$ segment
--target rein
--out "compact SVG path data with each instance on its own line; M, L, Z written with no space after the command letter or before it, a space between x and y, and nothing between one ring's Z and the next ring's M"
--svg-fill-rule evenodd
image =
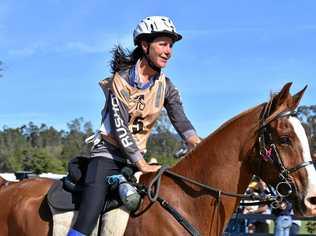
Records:
M162 166L158 171L153 179L152 179L147 188L143 185L137 185L139 190L142 195L147 195L151 203L158 201L162 207L170 213L187 231L190 235L195 236L199 236L201 235L197 229L189 222L174 208L165 200L159 196L160 185L161 183L161 178L163 174L170 176L195 185L207 190L217 195L217 202L216 207L218 207L220 203L220 199L222 195L240 198L244 200L259 200L252 203L245 203L242 205L258 205L264 203L270 204L277 206L279 206L282 199L278 199L278 197L271 196L259 197L253 194L240 194L222 191L218 189L181 175L171 171L166 166ZM140 213L133 213L134 216L136 216Z
M243 200L262 200L262 198L258 198L256 195L250 194L241 194L230 192L226 192L208 185L199 182L195 180L176 173L169 170L168 167L164 166L159 169L159 170L148 186L148 190L147 195L150 201L152 202L156 201L157 197L158 197L161 179L162 175L165 174L168 176L171 176L184 181L200 187L209 191L210 192L215 193L217 196L217 201L219 201L221 196L223 195L233 197L240 198Z

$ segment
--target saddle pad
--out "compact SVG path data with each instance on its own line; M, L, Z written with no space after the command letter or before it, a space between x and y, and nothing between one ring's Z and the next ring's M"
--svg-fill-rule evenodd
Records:
M112 210L106 213L102 217L102 221L98 220L96 225L93 230L90 236L123 236L128 222L129 217L129 213L123 205L122 207ZM53 229L52 236L57 236L66 235L76 220L77 215L78 211L61 211L51 208L51 210L53 217ZM101 225L98 224L101 223Z
M70 211L71 210L77 210L79 209L80 199L80 193L72 193L67 191L63 189L63 181L59 180L50 188L47 195L47 199L50 206L58 210Z

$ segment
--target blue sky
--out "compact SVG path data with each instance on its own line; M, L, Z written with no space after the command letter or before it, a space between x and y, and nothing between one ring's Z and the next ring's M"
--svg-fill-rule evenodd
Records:
M109 75L108 64L111 58L110 51L117 42L129 49L133 49L132 32L139 20L149 15L166 15L172 18L184 40L174 46L173 57L165 71L181 92L186 113L201 136L205 136L225 121L245 110L267 100L271 91L278 91L286 82L293 81L292 93L296 92L307 84L308 88L300 105L309 105L316 104L316 1L288 1L284 0L242 1L198 1L119 1L93 0L89 1L71 0L66 1L58 0L0 0L0 58L4 63L3 76L0 80L0 126L17 127L32 121L38 124L45 123L59 129L65 129L67 122L79 117L92 122L95 129L99 126L101 109L104 103L104 97L98 85L98 81Z

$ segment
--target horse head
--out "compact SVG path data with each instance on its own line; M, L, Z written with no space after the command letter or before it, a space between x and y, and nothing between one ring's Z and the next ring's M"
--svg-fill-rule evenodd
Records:
M273 96L269 102L265 104L261 115L258 133L259 138L256 147L255 156L253 160L255 160L255 173L265 180L268 183L272 184L276 190L277 195L283 198L289 198L293 203L293 207L296 214L307 215L316 215L316 173L311 156L307 137L304 129L301 123L297 117L294 111L298 105L305 91L306 87L293 96L289 92L292 83L287 83L280 92Z

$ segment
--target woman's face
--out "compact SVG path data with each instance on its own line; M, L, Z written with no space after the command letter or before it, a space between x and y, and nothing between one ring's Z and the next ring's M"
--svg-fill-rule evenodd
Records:
M147 43L143 44L143 48L145 52L149 52L148 56L153 63L160 68L164 68L167 64L168 60L171 58L172 52L173 40L168 37L164 36L162 37L158 37L154 39L154 41L149 44ZM149 50L148 48L149 45Z

